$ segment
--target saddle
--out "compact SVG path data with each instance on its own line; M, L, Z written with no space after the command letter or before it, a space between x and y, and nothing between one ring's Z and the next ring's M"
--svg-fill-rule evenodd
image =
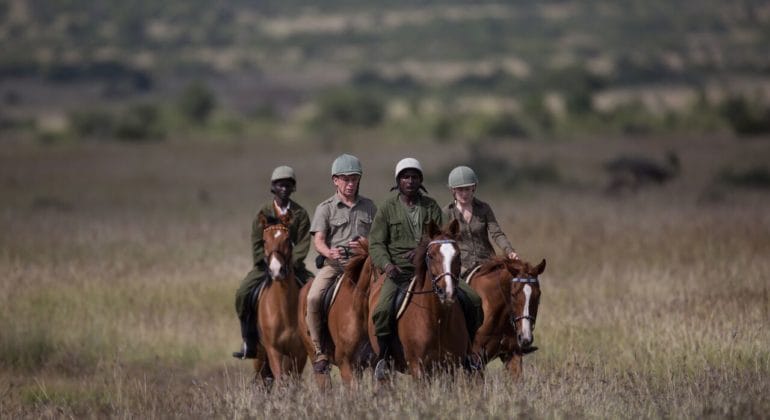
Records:
M328 319L329 313L341 286L345 275L342 273L338 274L331 286L324 291L322 302L323 302L321 309L321 323L322 327L320 333L321 347L325 353L329 353L333 344L328 327Z

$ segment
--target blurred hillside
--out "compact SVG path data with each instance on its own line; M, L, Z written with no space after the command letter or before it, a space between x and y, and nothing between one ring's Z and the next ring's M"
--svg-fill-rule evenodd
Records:
M293 137L310 133L337 137L342 129L378 129L386 137L476 140L491 137L542 137L604 132L632 135L674 131L699 132L730 130L742 136L770 132L770 1L643 1L569 0L534 2L380 1L247 1L207 2L196 0L154 2L6 0L0 6L0 133L30 133L47 141L68 137L115 137L129 141L173 137L188 129L205 137L248 137L256 133Z

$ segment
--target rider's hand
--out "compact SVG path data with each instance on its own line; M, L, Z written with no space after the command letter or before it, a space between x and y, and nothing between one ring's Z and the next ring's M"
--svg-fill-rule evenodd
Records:
M329 258L333 260L338 260L341 258L342 254L342 250L340 248L334 247L336 248L330 248L329 253Z
M507 256L509 259L514 260L518 260L520 259L517 253L518 252L512 251Z
M393 279L398 277L403 271L397 266L391 263L390 263L385 266L384 270L385 272L388 276L389 277Z

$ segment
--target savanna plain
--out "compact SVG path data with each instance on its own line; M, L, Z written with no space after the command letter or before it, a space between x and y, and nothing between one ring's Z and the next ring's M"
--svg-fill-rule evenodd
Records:
M363 138L326 149L310 141L273 143L265 140L191 143L175 141L137 145L97 142L46 146L9 142L0 149L0 418L196 418L530 418L766 417L770 410L770 293L770 191L720 182L721 168L765 164L770 160L770 140L762 138L744 139L716 135L669 138L599 139L502 142L476 145L488 154L524 168L545 163L558 174L556 181L495 185L489 174L482 177L477 196L491 203L503 228L526 261L547 260L535 337L536 352L524 358L523 377L517 383L506 377L499 360L489 364L483 383L440 377L429 383L415 383L407 376L397 376L392 390L376 395L369 379L357 390L345 391L334 371L335 388L319 395L307 371L296 384L269 392L252 384L252 365L229 357L241 342L233 305L233 293L250 266L249 228L256 209L270 197L268 177L273 167L286 163L298 169L298 189L293 198L310 210L332 192L328 171L333 158L344 151L359 155L365 166L361 192L379 202L388 196L395 162L411 155L423 161L429 193L443 204L451 199L444 183L449 168L467 162L469 146L457 144L374 142ZM609 196L602 191L609 180L601 164L623 152L660 157L673 148L681 160L681 173L667 184Z

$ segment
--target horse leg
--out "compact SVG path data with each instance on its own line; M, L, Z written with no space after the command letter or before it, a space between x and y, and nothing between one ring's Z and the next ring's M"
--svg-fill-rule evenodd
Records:
M257 349L257 354L253 362L254 370L254 383L261 381L262 385L269 389L271 387L274 377L272 371L267 361L267 355L264 347L260 344Z
M511 375L512 379L519 380L521 376L522 370L522 354L513 353L510 359L506 363L505 361L505 366Z
M341 360L339 367L340 373L341 378L344 384L349 388L354 388L357 384L357 378L353 368L352 368L350 359L344 358L346 359Z
M283 356L278 350L273 347L269 347L271 348L266 348L267 355L267 359L269 363L270 368L277 384L281 384L284 379L283 377L285 373L283 367Z

